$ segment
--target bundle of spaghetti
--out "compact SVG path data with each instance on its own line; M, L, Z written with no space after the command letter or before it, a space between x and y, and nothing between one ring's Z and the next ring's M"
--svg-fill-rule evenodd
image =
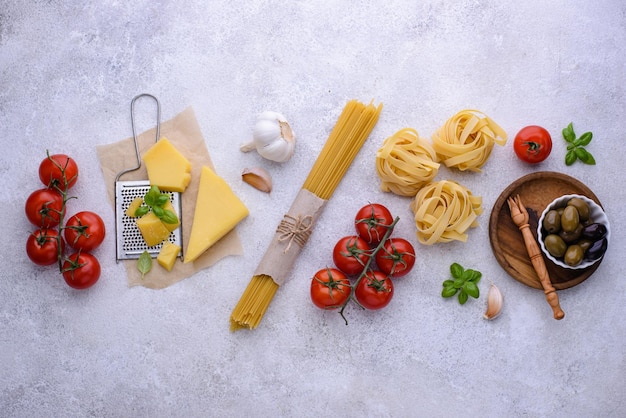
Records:
M474 110L462 110L446 121L444 125L436 131L432 138L433 142L433 147L439 157L447 167L455 167L462 171L468 170L473 171L479 171L489 158L494 144L505 145L507 138L506 132L490 118L480 111Z
M308 238L325 204L332 195L357 154L377 122L383 104L376 106L371 103L366 105L356 100L352 100L347 103L293 203L279 224L273 238L238 303L231 314L230 323L231 332L243 328L253 329L258 326L269 306L279 286L284 284L297 257Z
M405 128L398 131L386 139L376 155L376 167L381 183L381 190L386 192L390 191L398 195L414 197L420 188L431 181L437 175L440 165L437 156L430 142L419 136L418 132L412 128Z
M448 242L455 240L466 242L467 238L466 232L468 228L478 226L477 218L482 212L482 198L474 195L466 188L458 183L450 180L444 180L425 185L416 195L410 206L414 214L415 223L417 228L417 237L419 242L427 245L431 245L438 242Z

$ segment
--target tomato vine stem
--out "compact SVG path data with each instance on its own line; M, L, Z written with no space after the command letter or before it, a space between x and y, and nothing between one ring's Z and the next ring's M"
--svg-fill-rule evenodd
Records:
M395 226L400 218L396 217L393 222L389 225L385 226L387 229L382 239L372 251L362 271L351 287L350 295L348 299L342 304L340 308L339 313L344 320L346 325L348 325L348 321L344 314L345 310L351 299L359 306L363 309L365 309L358 301L355 296L355 290L360 282L367 274L370 268L370 265L373 259L375 259L376 254L383 248L387 240L391 235Z

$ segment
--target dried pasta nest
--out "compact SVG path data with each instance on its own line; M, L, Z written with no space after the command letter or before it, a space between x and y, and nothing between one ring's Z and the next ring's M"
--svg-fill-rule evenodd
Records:
M390 191L398 195L414 197L422 186L430 182L437 174L440 166L435 151L430 143L419 135L415 129L405 128L400 130L384 141L382 146L376 153L376 168L381 181L381 190L386 192Z
M469 228L478 226L477 218L482 212L482 198L474 195L465 187L456 182L449 180L433 182L420 189L409 207L414 213L414 218L417 229L417 238L420 243L428 245L441 242L449 242L455 240L466 242L467 238L466 232Z
M433 147L439 159L448 167L452 167L461 170L479 171L489 158L494 144L505 145L507 138L506 132L490 118L480 111L474 110L462 110L446 121L444 125L436 131L432 137Z

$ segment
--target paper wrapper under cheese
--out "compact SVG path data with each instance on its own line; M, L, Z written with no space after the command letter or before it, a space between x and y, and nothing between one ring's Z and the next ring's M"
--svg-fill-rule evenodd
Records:
M286 282L296 259L308 238L327 201L320 198L306 189L301 189L288 211L284 216L278 227L272 240L254 274L259 275L264 274L270 276L276 284L281 285Z
M214 168L203 136L192 107L188 107L173 118L161 123L160 135L167 138L192 164L191 181L182 196L182 228L183 248L187 247L191 229L199 181L203 164ZM243 254L243 248L236 230L232 230L194 262L185 264L178 260L170 273L154 262L152 269L143 279L137 267L137 260L123 260L127 275L128 287L141 286L153 289L162 289L191 276L201 270L211 266L224 257ZM122 170L136 165L133 138L131 137L115 143L97 146L97 152L111 205L115 208L115 176ZM154 144L156 127L142 133L138 136L139 150L142 155ZM121 180L144 180L148 178L144 163L139 170L124 175Z

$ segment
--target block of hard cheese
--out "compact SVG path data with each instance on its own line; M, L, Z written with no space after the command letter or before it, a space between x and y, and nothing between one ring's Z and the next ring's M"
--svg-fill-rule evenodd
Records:
M180 246L176 245L169 241L165 241L157 257L157 261L159 265L160 265L168 271L171 271L177 258L180 251Z
M193 221L189 241L184 258L185 263L193 261L201 255L221 238L229 232L243 219L249 214L248 209L234 193L226 182L208 167L203 166L201 174Z
M171 143L168 139L164 137L159 140L145 152L142 158L146 166L148 177L150 184L158 186L161 190L177 192L184 192L191 179L191 164Z
M171 231L167 229L163 222L151 211L147 214L136 220L136 224L140 231L148 247L156 246L169 237Z

